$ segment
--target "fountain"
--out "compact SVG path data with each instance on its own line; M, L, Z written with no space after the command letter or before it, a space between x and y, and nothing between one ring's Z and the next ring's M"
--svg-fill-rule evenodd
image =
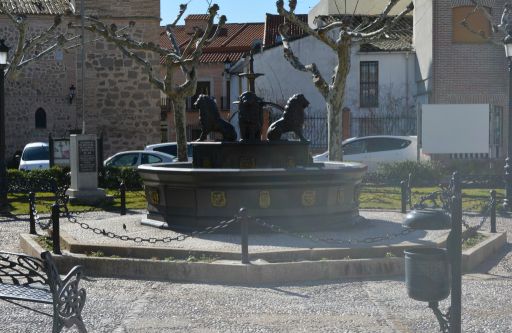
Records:
M178 230L197 230L217 225L220 221L230 219L244 206L250 215L290 230L317 230L321 228L334 227L353 222L359 217L358 208L359 187L367 167L359 163L333 162L313 163L309 149L309 143L302 133L304 109L310 104L303 95L297 94L291 97L284 108L282 118L270 125L267 140L261 141L262 114L264 105L275 104L264 101L254 93L254 79L262 74L254 73L251 54L249 73L241 73L249 80L249 91L243 93L238 100L239 110L240 142L233 137L234 127L221 119L214 101L207 96L200 96L197 101L202 129L200 141L193 143L193 163L183 163L141 165L138 169L144 183L148 207L147 217L142 224ZM221 132L223 141L204 142L209 132ZM280 140L285 132L294 132L300 140Z

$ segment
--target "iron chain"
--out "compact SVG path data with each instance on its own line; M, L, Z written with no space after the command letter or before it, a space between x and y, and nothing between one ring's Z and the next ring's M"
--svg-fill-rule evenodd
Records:
M320 242L332 244L349 244L366 244L377 243L382 241L391 239L407 235L416 231L417 230L411 229L404 229L397 233L385 234L387 235L369 237L362 239L346 239L324 238L314 236L310 234L304 233L297 233L291 232L283 228L264 221L256 217L254 220L258 225L279 233L287 234L291 236L304 239L308 239L316 242Z

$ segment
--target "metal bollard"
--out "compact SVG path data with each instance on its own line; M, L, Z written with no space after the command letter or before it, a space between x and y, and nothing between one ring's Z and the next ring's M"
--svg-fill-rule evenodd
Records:
M29 192L28 201L29 199L29 225L30 229L29 233L33 235L37 234L36 233L35 222L35 218L34 213L32 209L33 205L35 202L35 193L33 192Z
M496 208L497 204L496 199L496 192L495 190L491 190L490 192L491 200L490 215L491 233L495 233L497 232L496 227Z
M412 205L412 190L411 192L412 186L412 173L409 173L408 178L407 188L407 192L409 208L412 210L413 206Z
M242 264L249 264L250 262L249 258L248 243L248 219L247 212L245 208L241 208L239 211L240 217L239 216L241 227L241 258Z
M505 179L505 188L506 192L505 197L503 204L505 211L510 211L512 208L512 168L510 156L505 159L504 173L505 171L504 181Z
M462 202L460 178L457 172L454 172L452 178L454 192L452 198L452 225L450 233L448 237L448 254L450 258L451 270L451 295L450 318L450 332L457 333L461 332L461 307L462 283Z
M53 204L52 207L52 226L53 230L52 232L53 250L54 254L62 254L60 247L60 220L59 222L60 214L60 208L58 204Z
M402 180L400 183L401 191L401 213L406 213L407 209L407 186L406 181Z
M120 206L121 204L120 211L120 215L126 215L126 187L124 183L125 182L121 182L120 187L120 202L121 200Z

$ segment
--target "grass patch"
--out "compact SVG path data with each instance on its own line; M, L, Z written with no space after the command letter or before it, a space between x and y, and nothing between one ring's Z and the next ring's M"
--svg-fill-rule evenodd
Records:
M462 245L462 249L465 250L471 248L475 246L484 240L488 238L489 237L485 235L477 232L477 233L472 236L465 241L464 241Z
M401 192L400 187L382 186L365 186L361 189L360 200L360 209L388 209L397 210L401 209ZM462 193L463 207L463 211L483 212L489 201L490 195L488 189L464 189ZM437 187L416 187L411 190L413 205L419 202L422 197L440 189ZM505 190L501 189L497 189L497 200L500 204L504 197ZM441 203L438 199L436 204L441 205ZM425 202L430 206L433 202Z
M105 257L105 254L101 251L93 251L85 254L88 256L91 257Z
M37 243L43 248L48 251L52 251L53 249L53 242L51 238L46 236L38 236L36 239Z
M80 212L89 211L94 208L107 211L120 209L120 203L119 192L112 190L107 190L107 195L115 196L113 202L106 202L97 206L82 205L69 203L68 205L68 209L73 212ZM28 195L26 194L15 193L15 194L8 194L8 201L10 206L9 213L16 215L29 215ZM126 191L126 206L128 210L137 209L144 209L148 206L144 195L144 191ZM53 193L43 192L38 192L36 195L36 208L39 214L49 214L51 211L51 205L54 204L55 200Z

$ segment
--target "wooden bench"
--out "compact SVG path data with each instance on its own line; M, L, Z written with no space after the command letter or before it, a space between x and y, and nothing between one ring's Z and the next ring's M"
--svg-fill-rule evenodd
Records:
M76 324L79 332L86 333L86 329L81 316L81 311L85 303L86 293L84 289L79 289L78 284L82 274L82 266L75 266L62 280L59 274L50 252L43 252L40 259L23 254L0 251L0 299L33 311L53 317L53 333L60 332L64 326L68 328ZM53 314L48 314L18 303L18 301L49 304L53 304Z

